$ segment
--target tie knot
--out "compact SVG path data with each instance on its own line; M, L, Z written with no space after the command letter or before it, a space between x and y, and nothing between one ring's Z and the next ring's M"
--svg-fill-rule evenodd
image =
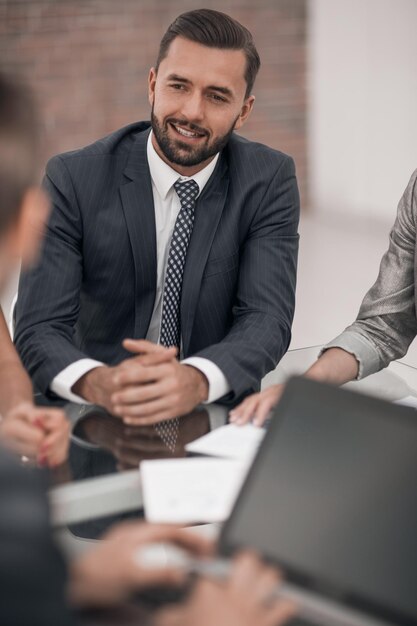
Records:
M184 181L177 180L174 184L174 187L179 198L182 206L191 210L194 206L195 201L199 193L199 187L195 180L191 179L190 180Z

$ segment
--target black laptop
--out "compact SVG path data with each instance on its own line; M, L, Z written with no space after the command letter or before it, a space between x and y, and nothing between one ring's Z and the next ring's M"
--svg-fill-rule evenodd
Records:
M311 623L350 626L386 625L417 626L417 413L414 409L300 378L293 378L288 382L280 403L275 410L267 433L231 514L221 533L220 552L228 556L241 547L253 547L281 568L285 577L284 594L296 599L301 609L301 615Z

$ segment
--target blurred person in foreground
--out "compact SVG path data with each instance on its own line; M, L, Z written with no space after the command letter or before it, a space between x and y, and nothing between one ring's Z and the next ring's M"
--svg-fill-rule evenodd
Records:
M417 334L416 242L417 200L417 169L412 175L398 206L396 219L389 237L389 246L381 261L377 280L365 296L360 308L356 321L325 346L316 362L305 373L306 377L322 382L339 385L355 380L359 380L388 366L390 362L403 357ZM274 385L257 394L250 396L231 412L231 421L242 425L251 420L258 425L263 424L273 406L277 405L282 393L283 385Z
M252 92L260 61L251 33L233 18L217 11L202 9L181 14L169 27L161 41L156 64L149 72L148 89L151 122L138 122L121 129L87 147L52 158L46 167L45 186L51 195L53 207L40 263L30 272L22 274L17 305L16 347L37 388L44 394L101 405L128 423L148 425L191 412L201 402L232 401L259 388L261 378L277 365L289 346L293 316L298 242L299 198L293 160L283 153L237 135L252 112L255 100ZM133 355L147 355L151 360L147 363Z
M85 554L74 559L67 572L64 563L51 538L44 475L38 470L20 466L14 458L0 446L0 625L11 626L58 624L64 626L74 623L74 616L68 607L111 606L127 598L133 591L155 585L178 585L184 582L185 574L178 569L166 568L143 569L135 560L135 551L145 544L160 542L174 543L197 556L208 557L213 551L213 545L197 535L175 527L130 523L118 525ZM34 104L29 91L0 75L0 286L5 283L17 257L21 255L23 264L33 261L38 247L47 208L45 197L35 185L35 165L37 154L37 123ZM236 626L272 626L284 623L293 613L293 606L272 597L279 577L274 570L262 564L256 556L248 553L236 557L230 578L221 584L203 579L197 582L186 604L162 611L159 619L161 624ZM31 389L8 342L5 351L11 358L10 367L22 389L9 388L14 404L17 399L31 400ZM7 368L0 368L0 373L8 379ZM7 394L4 384L0 381L0 392ZM6 396L2 401L2 407L9 408ZM7 327L3 333L7 339Z
M0 286L1 292L12 271L18 264L23 250L26 264L34 262L38 253L38 244L49 210L49 202L44 192L32 183L36 179L37 159L36 122L33 108L15 114L13 98L7 98L7 86L2 94L0 164L0 230L1 234L0 263L1 267ZM34 407L32 384L20 361L12 342L3 313L0 308L0 442L15 453L41 465L55 466L66 460L69 438L69 425L62 410Z

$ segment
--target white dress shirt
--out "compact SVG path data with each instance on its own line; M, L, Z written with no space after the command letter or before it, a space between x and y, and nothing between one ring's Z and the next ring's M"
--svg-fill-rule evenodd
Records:
M154 308L147 334L146 339L155 343L159 343L165 275L171 239L177 217L181 207L179 198L173 186L177 180L186 181L189 177L182 177L159 157L152 145L152 131L147 142L147 156L151 177L155 212L157 255L157 284ZM86 403L86 400L75 394L71 390L74 384L89 371L104 364L93 359L86 358L77 361L68 366L53 379L50 387L54 393L73 402ZM180 362L193 366L201 371L207 378L209 385L209 389L207 402L213 402L229 392L230 387L225 376L219 367L210 360L200 357L191 357ZM215 168L219 154L203 169L191 178L199 185L199 196Z

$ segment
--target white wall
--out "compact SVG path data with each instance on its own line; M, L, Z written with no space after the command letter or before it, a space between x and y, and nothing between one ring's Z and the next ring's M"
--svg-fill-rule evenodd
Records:
M309 159L312 207L315 211L360 215L392 222L398 201L411 173L417 166L417 0L310 0L310 39L309 44L310 82Z

